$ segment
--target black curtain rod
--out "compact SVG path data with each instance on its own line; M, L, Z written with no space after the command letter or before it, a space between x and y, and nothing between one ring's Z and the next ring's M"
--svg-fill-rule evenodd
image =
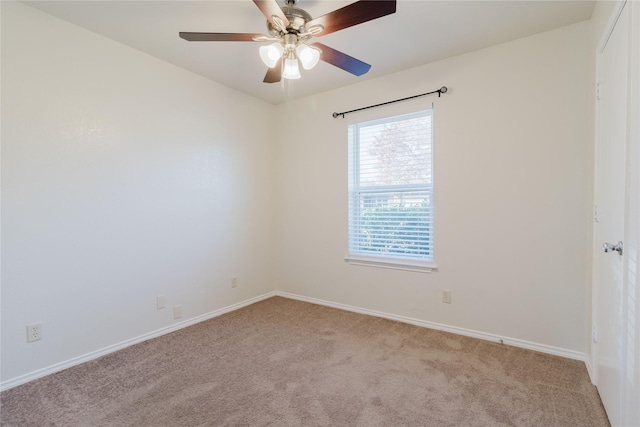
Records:
M442 94L447 92L448 88L444 86L437 90L425 93L404 98L386 102L369 106L347 111L338 113L336 112L332 113L333 118L336 118L342 115L342 119L347 114L368 109L390 104L407 100L428 95L438 93L438 98Z

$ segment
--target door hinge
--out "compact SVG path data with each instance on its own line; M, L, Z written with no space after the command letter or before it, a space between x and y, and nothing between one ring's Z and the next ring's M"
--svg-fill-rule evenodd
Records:
M600 82L597 82L596 85L596 100L600 100L601 99L600 96Z
M595 205L593 207L593 217L594 223L598 223L598 207L599 206Z

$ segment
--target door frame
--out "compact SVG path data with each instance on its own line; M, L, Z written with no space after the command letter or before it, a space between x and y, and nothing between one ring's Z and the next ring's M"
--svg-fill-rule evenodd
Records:
M627 307L625 321L627 325L626 335L627 375L623 382L622 388L623 398L622 418L624 425L640 425L640 371L640 273L637 268L640 263L640 82L640 1L629 1L629 29L628 82L627 115L627 145L626 149L627 157L626 165L627 173L626 180L627 198L626 202L625 239L628 247L626 273ZM632 301L636 304L632 307L628 304Z
M601 255L603 242L598 225L598 208L601 202L600 180L602 167L599 154L603 143L600 137L601 117L601 105L599 101L600 91L600 83L602 76L602 56L625 7L629 7L628 0L624 0L616 3L612 10L606 25L599 39L596 51L596 80L595 115L594 138L595 142L594 149L594 174L593 178L594 206L592 229L592 304L591 323L591 367L590 371L593 384L597 387L599 383L598 366L598 347L597 343L599 336L606 331L598 330L599 322L599 292L601 285L599 281L599 265L597 260ZM625 249L622 254L623 270L623 302L624 300L624 283L626 283L627 267L627 252ZM626 224L627 216L625 208L624 216L623 235L618 238L626 243ZM624 376L624 360L618 360L622 379ZM622 395L622 390L619 390L620 398L618 411L622 409L621 402L625 399ZM627 192L625 185L624 203L626 207ZM620 330L620 336L624 341L624 331ZM626 151L626 134L625 137L625 163L627 158ZM621 321L621 329L625 321Z
M626 171L624 227L623 240L625 247L623 255L623 298L621 366L621 389L620 416L625 425L640 424L640 410L635 402L640 400L640 275L635 266L640 265L640 172L640 2L624 0L616 4L613 9L598 43L596 53L596 83L600 81L601 69L601 55L624 8L628 7L629 31L627 35L629 44L628 56L627 99L627 127L625 147ZM595 326L597 325L598 301L597 264L595 260L602 248L594 221L592 231L592 281L591 332L590 359L587 365L593 384L598 386L597 369L597 346L594 342ZM600 169L598 151L600 147L599 131L600 108L596 98L595 102L594 193L594 220L597 218L596 205L600 197L598 186ZM629 302L635 302L635 306L629 306Z

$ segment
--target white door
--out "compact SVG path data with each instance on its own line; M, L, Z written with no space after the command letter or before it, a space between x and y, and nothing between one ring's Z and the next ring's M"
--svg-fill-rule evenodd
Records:
M625 159L627 127L627 69L628 47L628 8L625 4L599 55L599 84L597 106L598 111L596 157L596 220L594 241L597 246L594 259L594 279L595 283L594 302L594 314L597 333L597 342L595 350L595 363L597 387L612 425L617 426L622 424L622 406L624 400L622 382L624 374L625 314L625 256L623 243L621 252L614 249L625 237ZM604 244L609 244L608 252L604 252Z

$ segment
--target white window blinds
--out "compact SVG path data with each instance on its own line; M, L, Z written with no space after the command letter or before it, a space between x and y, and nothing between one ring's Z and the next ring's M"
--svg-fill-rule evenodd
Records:
M415 113L349 125L348 187L349 201L349 259L377 261L384 263L423 266L431 266L433 259L433 167L432 144L432 109Z

